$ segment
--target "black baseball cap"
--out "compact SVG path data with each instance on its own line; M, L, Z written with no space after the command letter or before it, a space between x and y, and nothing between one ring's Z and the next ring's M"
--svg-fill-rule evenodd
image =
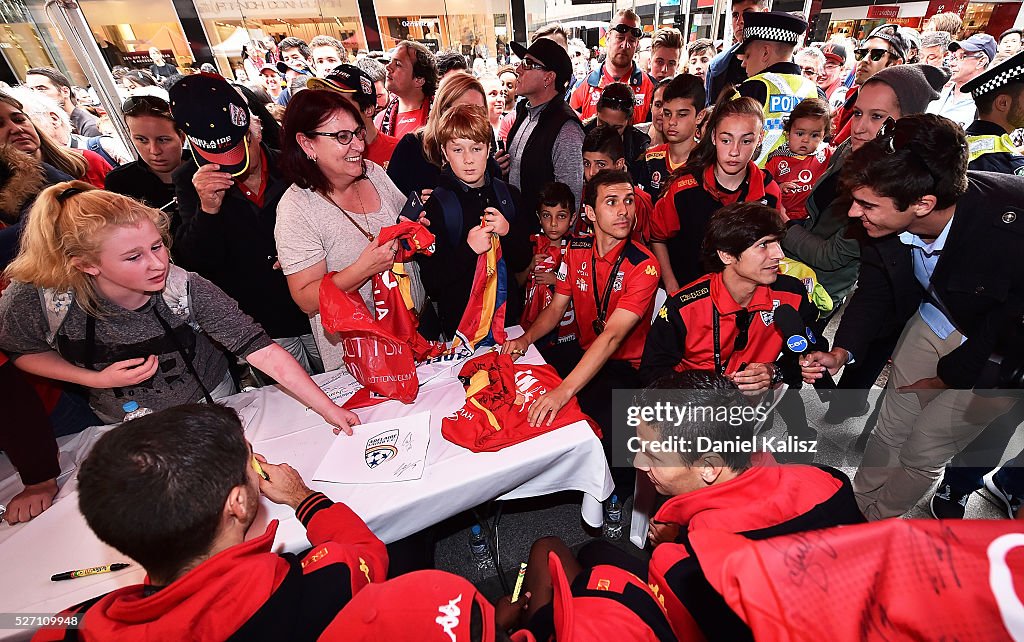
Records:
M333 91L351 96L359 106L376 104L377 93L372 79L365 71L354 65L346 63L337 66L324 78L313 77L308 80L307 89L320 89Z
M509 44L514 54L521 59L525 59L527 53L543 65L546 69L555 73L557 82L563 89L573 75L572 63L566 50L556 42L546 37L536 38L529 48L514 41Z
M250 122L248 105L239 93L222 77L216 74L201 73L180 78L169 90L169 102L172 116L178 128L184 132L189 142L193 157L199 166L214 163L220 165L221 171L237 176L248 170L249 156L247 140Z
M900 26L892 23L886 23L878 27L871 32L864 42L873 38L881 39L887 42L897 57L904 61L907 59L908 43L900 31Z

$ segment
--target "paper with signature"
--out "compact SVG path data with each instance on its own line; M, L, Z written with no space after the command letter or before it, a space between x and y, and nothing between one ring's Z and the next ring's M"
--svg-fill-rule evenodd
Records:
M335 439L313 476L314 480L319 481L352 484L396 482L420 479L423 475L430 434L430 412L426 412L357 426L352 437L342 435Z

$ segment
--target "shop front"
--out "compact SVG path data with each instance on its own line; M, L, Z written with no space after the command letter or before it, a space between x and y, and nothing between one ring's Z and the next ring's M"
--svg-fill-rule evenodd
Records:
M1004 31L1012 27L1021 9L1022 3L1018 0L1002 2L969 2L965 0L932 0L928 2L919 2L853 7L830 7L828 0L822 4L822 13L830 13L827 35L839 34L859 40L866 38L871 31L882 24L893 23L923 31L928 18L938 13L947 12L957 13L964 21L964 36L982 32L990 34L997 38Z

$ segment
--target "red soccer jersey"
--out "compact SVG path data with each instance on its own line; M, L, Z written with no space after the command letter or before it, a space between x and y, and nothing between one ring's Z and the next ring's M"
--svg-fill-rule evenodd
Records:
M804 156L794 154L787 143L770 154L764 170L770 173L782 191L782 203L789 220L801 220L807 218L806 201L812 188L828 167L833 151L828 145L822 146L815 154ZM795 184L787 187L787 183Z
M572 93L570 97L570 106L581 114L581 120L585 120L597 114L597 104L606 85L616 82L627 83L633 91L635 104L633 115L633 123L640 123L646 122L653 98L654 84L650 76L639 69L634 64L632 73L628 77L614 78L607 72L605 65L590 74Z
M578 321L580 346L585 350L589 348L597 337L593 322L598 319L597 300L607 292L609 279L613 279L607 306L606 322L616 309L625 309L638 315L640 319L610 358L627 361L635 368L639 366L653 311L653 304L660 277L657 260L650 251L632 241L621 242L603 257L597 256L594 246L595 238L573 238L557 276L556 293L571 297ZM612 269L617 263L618 268L613 276Z
M373 162L385 169L387 169L394 150L397 144L399 139L395 137L389 136L379 131L372 144L367 145L364 154L364 158Z

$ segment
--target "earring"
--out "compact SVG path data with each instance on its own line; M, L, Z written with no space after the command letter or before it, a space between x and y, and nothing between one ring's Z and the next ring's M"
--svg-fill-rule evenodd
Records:
M306 155L308 160L309 160L314 163L318 162L317 161L317 156L313 155L307 153Z

